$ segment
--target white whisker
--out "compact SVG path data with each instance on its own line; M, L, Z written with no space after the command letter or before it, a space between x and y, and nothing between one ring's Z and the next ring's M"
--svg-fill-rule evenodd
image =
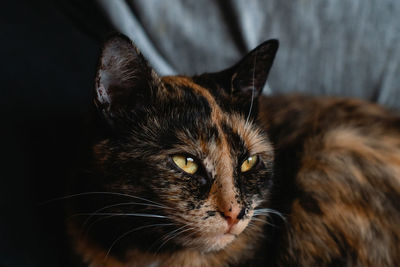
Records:
M272 209L265 208L263 209L258 209L254 210L254 215L252 216L265 215L270 216L272 214L279 216L282 220L286 222L286 218L282 215L283 214L277 211Z
M129 205L138 205L154 207L163 208L165 207L159 205L153 204L142 203L136 202L127 202L125 203L120 203L106 206L97 210L91 214L85 222L84 222L82 227L84 228L86 224L90 221L90 219L101 211L105 210L109 208L120 206Z
M153 243L149 248L150 249L160 241L172 235L178 231L188 226L186 225L184 225L180 227L165 234L160 238L158 239L154 242ZM157 255L158 251L158 249L156 253Z
M277 227L277 226L269 222L267 221L269 220L265 220L258 218L253 217L251 220L258 221L265 223L273 227Z
M168 218L168 217L161 215L150 214L140 213L95 213L97 214L89 213L77 213L69 217L70 218L77 216L106 216L110 215L115 216L128 216L141 217L160 218Z
M109 216L98 218L88 226L86 230L85 231L85 226L83 225L81 230L81 234L79 235L84 236L86 237L89 233L92 227L97 223L110 218L114 217L116 216L111 215Z
M254 101L255 89L254 82L255 84L255 76L256 60L256 54L254 57L253 71L252 78L252 93L250 106L248 114L246 121L246 125L247 125L250 117Z
M176 233L177 234L170 235L170 237L163 242L156 251L157 254L159 250L169 241L175 238L183 233L188 231L196 229L193 227L189 227L191 228L184 229Z
M202 229L198 229L192 232L183 239L185 240L182 240L183 245L186 245L191 244L192 239L190 238L194 235L198 233L202 232Z
M107 252L105 258L106 261L108 257L112 249L116 244L119 241L126 236L136 231L147 228L157 226L165 226L174 225L172 224L151 224L153 225L148 225L135 228L125 233L120 236L115 240L113 242Z
M39 203L39 205L43 205L58 201L64 200L75 197L93 195L109 195L127 197L139 200L147 201L147 202L155 204L167 209L173 209L171 208L156 202L140 197L134 196L129 194L114 192L98 191L100 192L85 192L69 195L56 198L46 201Z

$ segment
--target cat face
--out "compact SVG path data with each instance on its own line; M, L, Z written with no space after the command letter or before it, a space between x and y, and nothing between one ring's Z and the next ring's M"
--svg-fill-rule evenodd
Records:
M85 187L95 191L116 193L112 202L108 198L88 203L87 208L93 205L105 215L115 216L97 224L91 232L92 238L106 247L125 234L122 241L115 245L121 250L139 246L151 251L180 248L196 249L205 252L221 250L247 231L251 231L249 225L255 209L268 199L272 171L273 151L266 135L254 122L257 109L257 98L263 87L277 48L276 41L267 42L257 48L235 66L222 72L191 77L158 77L130 41L118 35L108 41L103 50L96 82L95 103L100 114L98 135L92 147L90 169L91 175L86 178Z

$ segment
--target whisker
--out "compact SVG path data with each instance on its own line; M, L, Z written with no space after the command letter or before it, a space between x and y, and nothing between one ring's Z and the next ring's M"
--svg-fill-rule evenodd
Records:
M123 238L132 233L139 230L151 227L158 226L166 226L175 225L173 224L151 224L153 225L148 225L135 228L125 233L120 236L115 240L113 242L107 252L105 258L106 261L108 257L112 249L116 244L119 241Z
M190 233L190 234L186 236L184 240L182 240L182 244L185 245L190 244L190 241L193 239L189 238L196 234L202 232L202 229L198 229L194 231Z
M259 221L265 223L273 227L278 227L267 220L265 220L258 218L252 217L252 219L250 220Z
M109 216L98 218L87 227L86 231L84 230L85 228L84 224L82 227L81 234L79 235L86 237L89 233L91 229L95 224L107 219L114 217L116 216L111 215Z
M126 197L146 201L153 204L161 206L164 208L169 209L173 209L171 208L151 200L146 199L142 197L139 197L128 194L115 192L97 191L99 192L85 192L69 195L56 198L39 203L38 205L44 205L57 201L68 199L75 197L91 195L110 195Z
M256 61L256 57L255 55L254 60L252 78L252 93L250 106L248 115L246 120L246 124L247 126L250 117L254 101L255 89L254 85L255 81L255 75Z
M116 215L111 215L109 216L108 216L96 219L96 220L87 227L86 231L84 231L85 227L85 223L82 227L81 234L82 235L84 234L86 236L88 235L91 229L95 224L107 219L118 216ZM168 218L167 216L166 218ZM86 221L85 222L86 224Z
M257 233L257 235L262 234L263 232L263 227L259 227L261 226L255 224L254 222L250 221L247 227L248 231L247 229L246 233L253 232Z
M165 234L160 238L158 239L154 242L153 243L149 248L149 250L156 244L160 241L166 238L171 235L172 235L178 231L188 226L186 225L184 225L180 227ZM159 250L157 250L156 255L158 251Z
M250 230L254 229L258 229L259 227L251 221L250 221L247 226L246 228L250 229Z
M95 213L97 214L89 213L77 213L72 215L68 218L70 218L78 216L106 216L110 215L117 216L129 216L140 217L159 218L169 218L166 216L153 214L137 213Z
M113 207L128 205L137 205L148 206L153 207L164 208L163 206L152 204L143 203L135 202L128 202L124 203L120 203L106 206L97 210L90 216L88 218L84 223L82 227L84 228L85 226L90 220L94 216L99 212L107 209Z
M193 227L189 227L191 228L184 229L181 231L180 231L177 233L171 236L163 242L159 248L158 248L156 252L157 254L159 250L169 241L175 238L183 233L188 231L196 229Z
M252 216L263 215L268 215L273 214L279 216L282 220L286 222L286 218L282 215L283 214L277 211L272 209L265 208L263 209L258 209L254 210L254 215Z

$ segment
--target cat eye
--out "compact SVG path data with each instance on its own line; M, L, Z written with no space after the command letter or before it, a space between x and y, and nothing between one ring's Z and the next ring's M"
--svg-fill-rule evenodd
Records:
M246 172L250 170L255 166L259 159L260 158L256 155L254 155L249 157L242 163L241 167L241 171L242 173Z
M195 174L198 169L198 165L194 160L194 159L188 156L176 155L175 154L172 158L173 161L176 165L177 166L185 172L191 174Z

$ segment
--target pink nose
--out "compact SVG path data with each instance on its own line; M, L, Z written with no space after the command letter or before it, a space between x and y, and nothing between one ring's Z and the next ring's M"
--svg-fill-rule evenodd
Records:
M235 224L239 222L240 218L241 220L245 214L245 208L240 209L240 208L236 206L237 207L230 207L228 210L221 212L221 215L225 218L227 222L229 227L231 227Z

